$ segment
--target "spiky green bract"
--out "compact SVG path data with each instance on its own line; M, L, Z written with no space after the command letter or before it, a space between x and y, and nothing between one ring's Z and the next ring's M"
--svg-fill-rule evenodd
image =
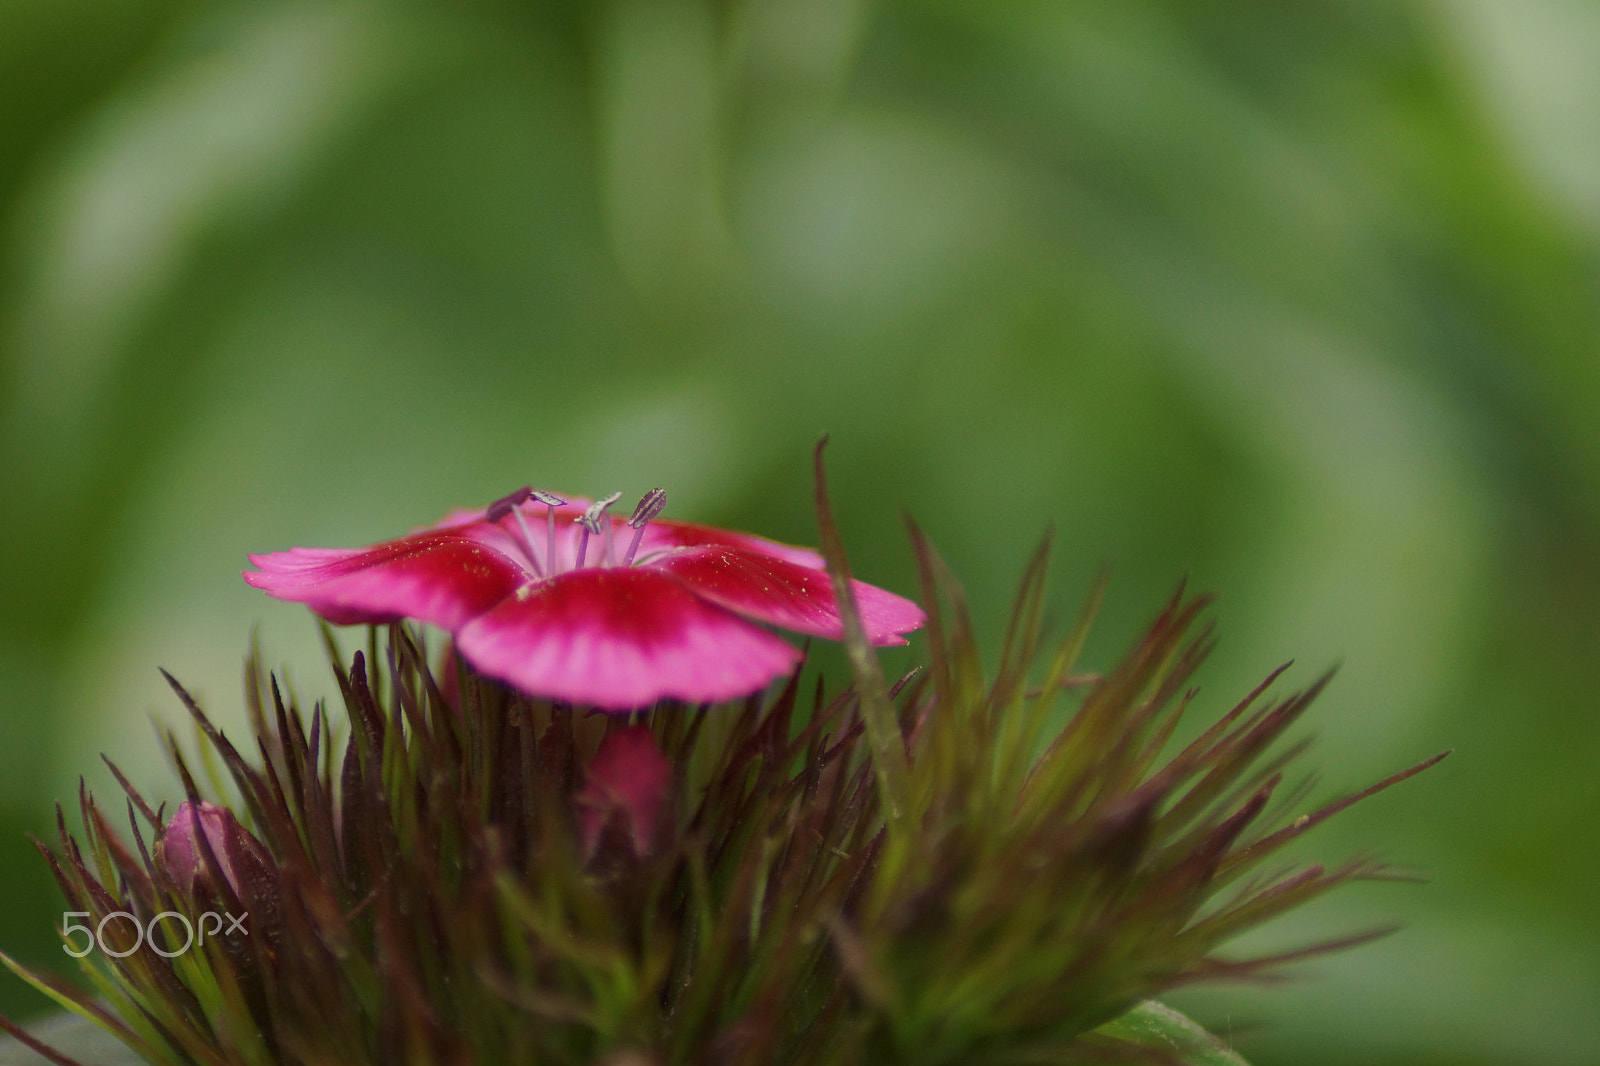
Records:
M86 992L34 979L116 1033L150 1063L216 1066L411 1064L814 1064L1230 1061L1153 1006L1106 1028L1152 994L1198 978L1247 976L1330 944L1274 959L1221 960L1221 942L1345 881L1383 875L1372 861L1258 876L1260 861L1357 795L1296 819L1293 801L1268 805L1293 748L1273 747L1323 685L1270 701L1264 686L1163 762L1211 635L1196 623L1204 601L1175 598L1125 660L1101 676L1074 672L1088 619L1037 665L1046 553L1030 565L994 677L985 677L958 586L914 533L930 617L929 669L866 702L892 711L891 737L903 755L903 812L891 820L857 690L802 700L799 681L736 706L659 706L631 721L525 698L454 663L460 680L443 693L414 633L390 626L336 671L342 714L301 708L251 662L246 687L253 737L238 751L174 682L235 797L233 807L270 853L276 874L274 924L164 959L168 931L120 959L97 952L85 959ZM245 900L186 899L154 851L164 818L130 788L125 839L90 795L81 794L82 842L60 825L55 850L42 848L69 903L94 925L109 913L244 909ZM607 732L647 724L672 771L665 823L645 847L620 812L584 847L574 809L589 761ZM175 738L167 739L188 799L201 793ZM206 882L233 895L215 869Z
M1042 545L1027 569L994 678L986 681L959 586L913 526L929 621L931 671L903 702L915 820L888 829L871 886L849 922L845 972L877 1010L863 1061L946 1062L1096 1061L1094 1030L1158 991L1211 976L1250 977L1280 963L1380 935L1379 931L1270 958L1223 960L1212 953L1225 940L1347 881L1387 876L1382 865L1366 859L1248 879L1263 859L1358 796L1296 818L1300 792L1272 806L1285 766L1305 745L1269 751L1326 685L1328 676L1283 699L1264 699L1276 673L1174 756L1162 761L1183 713L1196 695L1192 677L1213 645L1210 626L1196 626L1207 599L1174 597L1130 654L1104 676L1073 673L1099 594L1033 685L1048 551ZM1065 724L1048 737L1063 689L1080 694ZM1426 767L1431 759L1363 792L1366 796Z

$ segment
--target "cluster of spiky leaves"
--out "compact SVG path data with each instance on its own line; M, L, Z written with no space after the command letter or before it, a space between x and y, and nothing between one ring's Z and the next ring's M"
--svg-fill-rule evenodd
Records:
M913 529L929 613L929 668L887 689L860 631L849 644L856 684L839 695L802 698L798 679L738 706L661 706L641 715L674 770L669 827L643 855L617 817L586 850L573 813L586 762L605 734L629 721L526 698L461 666L447 693L410 630L373 630L367 651L336 670L344 715L301 708L253 665L246 672L253 750L240 752L173 683L237 796L235 807L273 855L277 881L247 900L184 897L151 844L164 819L129 788L127 841L91 795L79 796L85 833L44 851L71 906L91 915L254 908L256 928L168 959L147 944L123 958L85 958L92 993L29 977L112 1030L149 1062L166 1064L789 1063L971 1063L1177 1061L1116 1021L1147 997L1197 978L1250 976L1335 943L1272 958L1222 960L1214 952L1226 940L1346 881L1387 875L1370 860L1257 875L1263 860L1326 817L1435 761L1297 818L1301 790L1272 802L1295 746L1275 745L1324 685L1270 700L1265 683L1163 762L1212 637L1197 621L1204 600L1175 598L1122 663L1100 676L1074 672L1090 615L1042 662L1039 646L1046 552L1030 564L994 678L986 681L959 587ZM836 580L847 574L824 504L824 541ZM191 801L201 793L175 737L169 748Z

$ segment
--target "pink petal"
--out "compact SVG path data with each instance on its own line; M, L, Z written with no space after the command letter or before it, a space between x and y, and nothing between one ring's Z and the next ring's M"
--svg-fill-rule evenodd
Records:
M650 730L642 726L632 726L608 733L586 771L585 785L574 798L585 856L593 856L606 822L614 812L621 812L628 827L636 855L648 855L655 842L655 836L672 783L672 766L660 751Z
M701 597L750 618L800 632L837 640L844 635L830 576L826 572L794 564L783 559L730 548L704 547L673 550L652 559L645 566L673 575ZM877 645L905 644L899 634L919 628L925 621L923 610L911 601L858 580L851 584L868 639Z
M249 558L260 570L243 572L246 582L280 599L304 603L335 624L372 623L412 618L452 630L501 601L528 580L528 571L513 559L492 548L451 532L427 532L363 549L293 549Z
M814 569L824 569L824 558L812 549L790 545L747 534L687 522L659 519L647 525L637 561L641 560L648 554L682 547L729 547L781 559L794 564Z
M456 647L473 666L530 694L615 710L645 707L666 696L692 702L713 702L747 695L795 667L799 650L731 613L702 600L677 581L648 568L580 569L529 585L456 632Z

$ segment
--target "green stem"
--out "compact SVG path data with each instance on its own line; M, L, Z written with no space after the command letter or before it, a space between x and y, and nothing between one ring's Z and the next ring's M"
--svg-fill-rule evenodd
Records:
M880 665L862 626L853 591L849 564L833 516L826 485L824 450L828 440L825 435L817 444L814 455L816 505L820 541L844 627L844 645L852 671L879 790L890 825L900 822L908 806L910 772L898 719Z

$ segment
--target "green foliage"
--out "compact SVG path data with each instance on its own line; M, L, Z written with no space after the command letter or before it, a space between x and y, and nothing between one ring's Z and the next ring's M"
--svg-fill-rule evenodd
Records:
M277 868L269 898L186 898L161 862L162 817L125 781L130 845L88 791L80 793L81 844L59 817L57 846L43 851L71 908L90 914L196 912L213 903L256 915L252 930L167 959L148 942L122 959L96 953L83 960L88 992L28 976L156 1064L554 1063L823 1063L1238 1062L1173 1012L1141 1001L1189 981L1256 976L1286 961L1363 940L1372 933L1264 959L1218 956L1224 941L1344 882L1386 876L1374 861L1264 872L1261 862L1333 813L1437 760L1298 818L1299 791L1272 801L1299 746L1275 746L1325 684L1269 699L1270 678L1186 745L1171 744L1211 640L1202 598L1175 597L1121 662L1100 676L1075 671L1093 610L1041 661L1045 546L1028 567L994 676L985 677L961 589L919 533L912 530L930 621L928 668L885 690L858 629L850 651L858 683L829 699L821 684L805 699L798 680L734 706L659 705L638 715L674 769L668 833L641 851L613 817L587 851L575 827L574 798L600 740L631 720L524 697L452 660L455 682L434 670L416 634L399 625L376 631L345 669L329 634L344 714L301 707L251 660L246 688L253 737L244 752L221 734L182 687L172 682ZM175 735L167 744L191 802L202 792ZM824 542L837 581L848 573L823 499ZM881 761L875 729L888 728L894 757ZM209 852L210 884L228 885Z

